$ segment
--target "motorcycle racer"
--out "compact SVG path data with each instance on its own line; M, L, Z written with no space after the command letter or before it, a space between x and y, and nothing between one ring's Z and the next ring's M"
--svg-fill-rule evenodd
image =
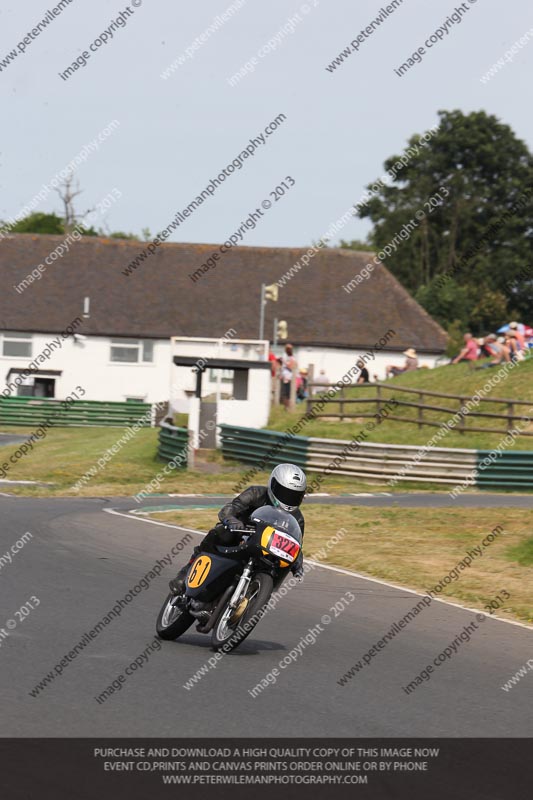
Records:
M303 538L305 521L300 509L307 486L306 475L300 467L289 463L283 463L276 466L271 473L267 486L254 485L249 487L224 506L218 513L219 523L210 530L199 545L195 547L190 560L169 583L172 594L180 594L184 591L185 579L190 565L200 552L216 553L216 546L233 546L239 543L240 537L239 533L234 531L244 530L254 511L263 506L269 505L283 510L291 514L299 524ZM303 576L303 556L301 551L291 568L295 576L299 578Z

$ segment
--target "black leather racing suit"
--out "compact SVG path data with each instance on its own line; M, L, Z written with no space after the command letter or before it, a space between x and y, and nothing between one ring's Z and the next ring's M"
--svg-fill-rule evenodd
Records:
M259 508L267 505L272 506L266 486L250 486L228 503L220 510L218 516L220 521L203 539L198 549L202 551L213 552L216 545L231 546L238 544L240 538L238 534L234 534L228 531L224 524L230 525L238 520L244 524L249 524L252 513ZM303 538L305 525L303 515L298 507L291 514L299 524ZM301 568L303 561L302 549L291 569L294 573Z

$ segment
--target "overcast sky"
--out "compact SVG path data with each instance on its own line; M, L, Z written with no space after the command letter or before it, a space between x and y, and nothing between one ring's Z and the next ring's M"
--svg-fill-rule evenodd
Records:
M384 158L401 151L410 135L435 125L438 109L485 110L507 123L532 148L531 78L533 62L533 9L529 0L465 0L461 23L448 24L448 32L401 78L394 72L462 4L448 0L404 0L333 73L325 67L379 15L387 0L205 0L195 4L165 0L131 0L129 7L114 0L71 1L36 37L23 40L58 2L8 0L0 7L0 64L13 49L19 54L1 68L2 140L0 147L0 217L14 215L114 119L121 123L76 172L84 193L78 199L78 210L94 206L115 189L122 195L95 224L138 233L147 226L154 234L165 226L280 113L287 119L170 238L171 242L223 242L287 175L296 181L244 237L243 245L304 246L315 240L362 195L366 184L382 175ZM530 29L532 37L503 69L484 85L479 78ZM160 75L206 30L205 41L165 81ZM110 31L114 37L91 53L90 46L124 10L125 25ZM364 238L368 223L355 220L344 228L343 238ZM91 54L86 64L64 81L60 76L85 50ZM50 193L35 210L61 211L57 196ZM227 80L255 57L252 71L232 87ZM232 5L239 8L226 22L214 19Z

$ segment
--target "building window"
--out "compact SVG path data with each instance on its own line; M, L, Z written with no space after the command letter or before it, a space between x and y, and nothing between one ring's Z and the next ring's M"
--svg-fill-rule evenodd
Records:
M217 373L220 373L221 381L223 383L233 383L233 370L229 369L209 369L209 382L217 382Z
M111 341L111 346L110 361L120 363L153 363L153 341L149 340L136 340L113 338Z
M153 356L154 342L151 340L142 340L142 362L153 362Z
M7 333L3 334L2 351L3 356L31 358L32 354L32 338L30 334L22 333Z

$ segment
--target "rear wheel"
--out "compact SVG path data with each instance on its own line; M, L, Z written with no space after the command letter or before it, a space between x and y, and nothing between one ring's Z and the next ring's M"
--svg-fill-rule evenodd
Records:
M253 629L264 613L267 604L273 589L273 582L272 577L263 573L259 573L252 578L244 598L236 609L230 609L226 607L215 627L212 636L212 644L216 651L223 648L226 653L238 646L248 635Z
M180 608L177 604L180 598L171 593L168 596L159 613L156 624L156 629L160 638L167 640L174 640L184 633L190 627L194 621L194 617L187 611Z

